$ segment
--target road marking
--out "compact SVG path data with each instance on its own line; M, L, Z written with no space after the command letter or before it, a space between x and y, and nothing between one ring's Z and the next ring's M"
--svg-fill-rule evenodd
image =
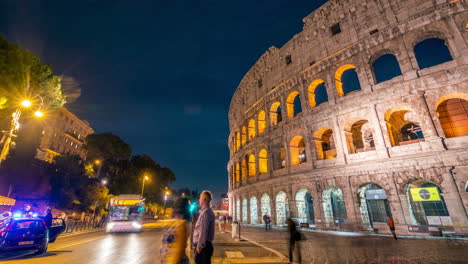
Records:
M228 259L229 258L243 258L245 257L241 251L225 251L225 253Z
M265 246L261 244L249 239L242 236L240 236L241 238L263 248L273 253L278 256L281 260L287 260L289 259L278 251L271 248ZM232 232L228 231L226 231L230 233Z
M62 246L54 247L49 248L48 251L52 251L68 247L76 245L85 243L99 239L101 239L104 237L98 237L94 238L82 241L79 242L66 244Z

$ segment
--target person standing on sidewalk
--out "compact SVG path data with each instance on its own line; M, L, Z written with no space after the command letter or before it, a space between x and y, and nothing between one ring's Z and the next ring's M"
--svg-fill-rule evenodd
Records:
M265 230L267 231L271 230L271 219L266 213L263 217L263 220L265 224Z
M174 224L167 230L165 235L163 235L162 239L162 243L160 249L160 260L161 264L189 264L189 260L185 253L189 233L189 222L190 218L189 207L187 198L179 198L176 202L173 209L173 216L175 219Z
M395 230L395 225L393 219L387 216L387 224L395 240L397 240L397 238Z
M210 202L212 198L212 193L206 190L200 194L199 203L201 207L199 216L196 223L193 234L193 242L195 249L194 253L195 257L195 264L211 264L211 258L213 254L213 246L212 242L214 238L215 226L215 217L213 212L210 207Z
M289 259L290 263L293 263L293 255L294 251L297 251L298 259L298 263L301 263L301 250L299 244L300 239L301 241L301 235L299 231L298 231L296 227L296 223L290 218L288 218L287 221L288 230L289 234Z

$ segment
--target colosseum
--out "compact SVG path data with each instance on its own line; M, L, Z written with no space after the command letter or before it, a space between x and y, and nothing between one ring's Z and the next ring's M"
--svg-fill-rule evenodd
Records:
M229 112L230 134L228 139L230 158L228 165L230 213L236 221L247 224L262 224L264 215L270 216L274 225L284 225L287 218L296 218L303 227L334 230L348 230L387 233L387 217L393 218L398 233L417 235L440 234L444 232L468 233L468 2L455 0L331 0L304 18L304 28L281 48L272 47L264 53L242 79L232 98Z

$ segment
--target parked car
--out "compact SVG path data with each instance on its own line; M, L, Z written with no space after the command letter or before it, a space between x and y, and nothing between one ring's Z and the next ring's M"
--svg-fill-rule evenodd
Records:
M60 235L65 229L65 225L63 219L58 220L54 219L52 226L48 228L45 222L39 218L17 218L12 220L6 225L0 227L0 251L30 250L36 250L35 254L39 255L47 252L48 244L55 241L58 235Z

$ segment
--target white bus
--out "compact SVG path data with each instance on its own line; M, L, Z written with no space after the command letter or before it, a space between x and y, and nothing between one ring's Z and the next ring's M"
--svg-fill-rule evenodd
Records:
M139 195L127 194L123 195L119 195L111 199L109 203L109 217L108 222L106 228L106 232L110 233L115 232L142 232L142 224L143 216L145 212L145 206L143 197Z

